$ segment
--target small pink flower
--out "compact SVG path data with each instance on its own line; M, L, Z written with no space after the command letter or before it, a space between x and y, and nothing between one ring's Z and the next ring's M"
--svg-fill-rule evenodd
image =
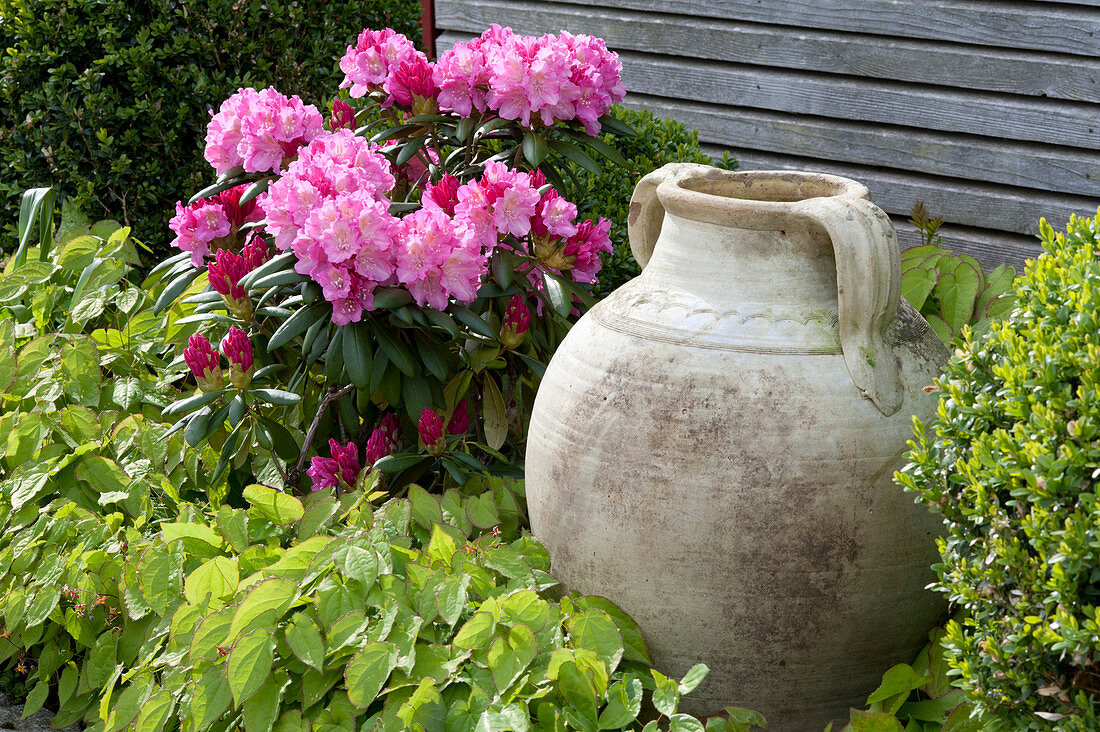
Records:
M531 313L521 294L516 294L511 299L506 307L499 337L506 347L513 350L519 347L524 341L529 328Z
M610 223L601 217L597 223L587 220L581 223L576 234L568 240L564 249L564 255L572 260L572 277L576 282L592 283L596 281L598 273L603 266L598 253L613 251L609 235Z
M254 370L254 357L251 343L246 333L241 329L233 325L221 343L221 350L230 363L229 374L229 379L232 384L239 389L245 389L250 384Z
M344 128L354 130L355 126L355 111L350 105L339 99L334 99L332 105L332 111L329 121L329 130L333 131Z
M421 440L428 452L433 455L441 455L445 448L442 419L430 408L424 408L418 423L418 432Z
M469 428L469 417L467 401L462 398L456 407L448 423L447 428L448 434L455 435L465 434Z
M191 335L188 346L184 351L184 359L195 378L200 390L207 392L218 390L224 386L224 375L220 366L220 357L206 337L200 334Z

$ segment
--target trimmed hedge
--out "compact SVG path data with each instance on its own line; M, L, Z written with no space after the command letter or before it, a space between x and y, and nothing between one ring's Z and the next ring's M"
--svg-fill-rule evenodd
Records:
M159 254L167 253L167 221L183 192L197 190L215 178L202 156L208 112L241 86L273 86L285 94L298 94L306 102L326 107L341 76L338 57L364 27L392 27L419 43L419 3L415 0L267 0L173 0L169 2L136 3L125 0L0 0L0 220L6 223L0 249L11 251L20 193L27 188L54 185L89 218L119 217Z

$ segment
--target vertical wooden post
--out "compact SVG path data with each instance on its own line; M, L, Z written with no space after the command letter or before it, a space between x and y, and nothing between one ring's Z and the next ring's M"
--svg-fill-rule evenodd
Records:
M434 58L436 54L435 43L435 29L434 0L420 0L421 10L421 14L420 21L422 30L423 44L426 53L429 58Z

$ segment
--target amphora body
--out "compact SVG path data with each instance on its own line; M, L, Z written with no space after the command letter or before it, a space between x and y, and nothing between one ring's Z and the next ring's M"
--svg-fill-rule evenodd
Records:
M731 705L760 710L774 730L817 730L862 704L892 664L913 661L945 606L925 585L932 581L939 521L891 481L911 437L911 416L933 417L936 398L926 392L948 354L921 316L900 299L900 264L895 232L860 183L830 175L779 172L727 172L700 165L675 164L656 171L640 181L631 204L629 238L643 273L598 304L572 328L548 368L533 408L526 460L527 492L533 533L550 549L553 575L569 590L607 597L637 620L657 669L677 678L698 661L707 664L711 675L683 702L682 711L708 715Z

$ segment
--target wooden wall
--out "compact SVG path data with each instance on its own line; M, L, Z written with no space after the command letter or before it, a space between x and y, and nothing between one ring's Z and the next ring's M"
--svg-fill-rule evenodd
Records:
M671 115L696 128L709 151L729 149L746 169L805 169L843 174L868 184L874 200L892 216L905 247L919 240L905 220L918 199L949 224L944 231L948 247L974 254L988 266L1007 260L1018 265L1039 251L1035 236L1041 215L1058 227L1073 213L1094 215L1100 202L1100 0L571 0L434 0L440 49L481 32L493 21L527 35L566 30L601 36L622 58L629 105Z

